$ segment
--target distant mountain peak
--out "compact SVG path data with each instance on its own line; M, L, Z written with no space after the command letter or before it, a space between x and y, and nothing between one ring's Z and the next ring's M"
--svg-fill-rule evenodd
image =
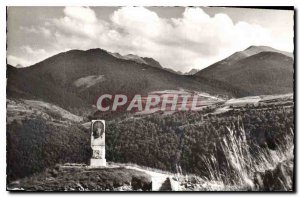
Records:
M97 52L100 53L98 52L105 53L109 53L109 52L103 49L99 48L94 48L86 50L86 52Z
M159 62L154 59L150 57L141 57L137 55L133 54L122 55L116 52L115 53L111 52L108 52L108 53L116 58L125 60L129 60L142 64L146 64L154 67L161 68L162 68L162 67Z
M151 66L159 68L163 68L159 62L154 59L150 57L144 57L142 58L148 65L152 65Z
M259 46L253 45L251 46L250 46L243 51L240 51L240 53L242 53L247 56L249 56L257 54L263 52L275 52L283 54L290 57L293 57L293 54L285 51L283 51L276 49L273 48L268 46Z
M192 75L196 74L199 70L199 69L192 68L190 71L184 73L184 75Z
M20 68L25 67L23 65L19 64L18 64L14 67Z
M245 49L246 50L257 49L268 48L273 49L270 47L261 45L257 46L259 45L252 45Z

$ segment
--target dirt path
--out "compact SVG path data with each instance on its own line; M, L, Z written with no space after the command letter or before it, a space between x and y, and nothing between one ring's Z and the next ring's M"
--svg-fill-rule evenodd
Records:
M170 180L172 177L172 175L156 172L149 170L144 169L137 167L129 166L125 166L125 168L132 169L144 172L151 176L152 182L152 191L167 191L165 190L171 191L172 189L171 181Z

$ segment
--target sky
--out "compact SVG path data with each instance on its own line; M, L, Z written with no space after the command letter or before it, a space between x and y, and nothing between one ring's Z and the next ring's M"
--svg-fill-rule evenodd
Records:
M14 66L24 67L32 65L58 53L74 49L86 50L93 48L101 48L111 52L117 52L122 55L133 54L143 57L151 57L160 62L163 67L170 68L176 71L186 72L194 68L199 70L227 57L235 52L243 50L253 45L260 46L268 46L292 53L294 49L293 40L294 35L293 26L293 11L287 10L258 9L248 8L208 7L9 7L7 13L7 62Z

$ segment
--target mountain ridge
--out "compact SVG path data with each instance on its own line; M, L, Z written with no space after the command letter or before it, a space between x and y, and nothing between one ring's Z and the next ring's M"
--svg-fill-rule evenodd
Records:
M235 53L228 57L198 72L194 76L195 78L210 81L209 83L212 83L216 82L230 85L236 88L236 89L245 90L250 93L241 93L240 96L246 96L264 94L281 94L293 92L293 66L294 60L292 57L288 56L277 50L271 48L252 46L243 51ZM266 49L268 51L262 51Z
M56 104L71 111L75 108L87 108L91 109L95 104L98 97L103 94L125 94L129 96L136 94L146 94L152 91L171 89L188 89L212 93L215 92L226 93L221 90L212 90L211 87L205 84L194 80L192 77L180 75L167 71L162 68L155 67L129 60L118 59L111 55L107 51L100 49L91 49L86 51L78 50L73 50L55 55L29 67L23 68L13 68L8 65L7 74L8 78L7 85L7 96L18 97L29 99L39 99Z

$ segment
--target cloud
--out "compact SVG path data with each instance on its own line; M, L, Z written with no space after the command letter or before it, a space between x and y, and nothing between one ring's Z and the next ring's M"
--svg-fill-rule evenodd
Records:
M91 40L96 38L95 37L100 33L101 33L105 25L105 21L98 21L94 12L94 11L89 8L79 7L73 7L69 8L65 8L64 11L65 15L63 18L55 19L52 22L53 27L54 27L53 31L58 32L56 33L64 34L68 36L75 36L84 37Z
M159 36L159 32L160 33L169 25L163 19L159 18L157 14L145 8L141 7L125 7L116 11L112 14L111 19L112 23L117 27L124 30L127 34L133 35L142 36L146 38L154 38L154 39Z
M67 7L63 10L67 18L68 17L88 23L95 23L97 20L96 15L94 11L88 7Z
M41 34L45 36L45 37L49 37L51 35L51 31L48 29L44 27L32 27L34 26L29 27L25 27L21 26L20 29L22 31L26 33L33 34Z
M24 67L30 65L31 62L29 62L25 59L18 57L17 57L13 55L9 55L8 54L7 59L8 64L13 65L17 67Z
M63 10L64 16L60 18L56 18L49 20L39 27L23 27L24 31L48 36L48 49L33 49L28 46L23 47L24 54L19 58L32 62L52 54L76 48L79 49L102 48L112 52L118 52L124 55L129 53L136 54L143 57L152 57L157 60L165 67L184 72L188 71L193 68L200 69L204 68L215 62L228 56L237 51L242 50L252 45L268 45L282 50L284 42L277 42L277 38L273 37L269 30L257 25L244 22L235 23L225 14L220 13L213 16L209 16L200 8L186 8L181 17L175 18L161 18L154 12L142 7L122 7L112 13L109 21L105 21L98 18L94 10L88 7L67 7ZM30 59L31 55L35 58Z
M13 66L26 67L32 65L45 59L55 54L56 53L50 53L43 49L34 49L29 46L21 46L20 49L22 56L8 55L7 58L8 64L15 65Z

